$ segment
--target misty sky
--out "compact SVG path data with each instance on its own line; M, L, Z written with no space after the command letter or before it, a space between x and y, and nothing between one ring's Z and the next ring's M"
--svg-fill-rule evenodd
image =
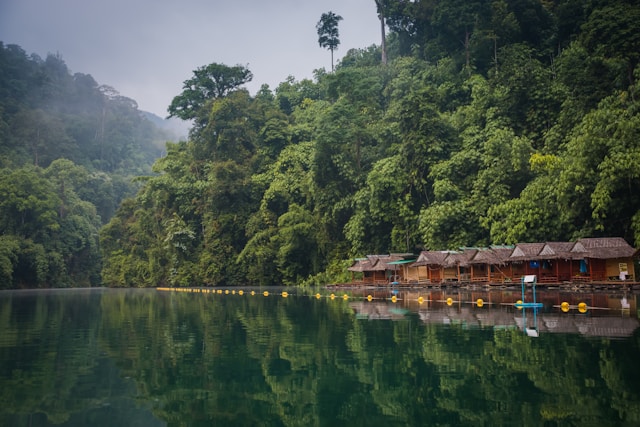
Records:
M71 71L91 74L98 83L112 86L122 94L137 101L140 108L164 117L172 98L181 92L183 81L192 77L192 71L201 66L216 62L232 66L238 64L246 66L254 73L254 80L247 86L253 95L264 82L273 90L291 74L298 80L312 78L314 69L331 67L330 52L318 46L318 38L315 27L322 13L332 11L344 18L339 25L341 43L335 54L336 61L352 48L365 48L373 44L380 44L380 29L374 0L102 0L0 0L0 42L20 45L28 54L35 53L44 59L48 53L59 53Z

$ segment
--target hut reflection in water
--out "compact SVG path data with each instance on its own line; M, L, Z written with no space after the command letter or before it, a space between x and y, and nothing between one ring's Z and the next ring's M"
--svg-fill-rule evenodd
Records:
M378 320L402 320L408 315L417 314L424 323L445 325L458 324L471 328L516 328L524 331L528 328L535 328L539 334L554 333L580 334L586 336L616 338L630 337L640 325L638 318L637 294L585 293L550 291L542 291L537 294L538 301L543 303L543 308L535 311L531 309L517 309L514 304L520 297L520 291L461 291L449 292L438 290L432 290L425 292L407 291L394 294L384 291L356 292L352 298L358 300L348 303L359 319ZM395 303L390 302L392 295L396 295ZM372 295L372 301L367 301L366 295ZM564 312L562 302L568 303Z

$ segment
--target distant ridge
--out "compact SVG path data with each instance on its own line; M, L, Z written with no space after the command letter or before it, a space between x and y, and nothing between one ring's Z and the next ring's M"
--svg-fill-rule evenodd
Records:
M175 118L164 119L153 113L146 111L141 111L142 114L151 122L158 127L170 133L174 137L175 141L183 140L187 140L191 123Z

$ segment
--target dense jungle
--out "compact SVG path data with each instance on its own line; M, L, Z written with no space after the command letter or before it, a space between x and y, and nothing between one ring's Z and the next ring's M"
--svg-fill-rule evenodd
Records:
M343 280L350 258L373 253L405 252L533 241L567 241L581 237L620 236L636 247L640 239L640 119L639 110L640 6L632 0L454 0L377 0L370 5L377 8L384 29L380 44L344 52L333 70L315 69L313 80L290 77L273 89L265 85L253 96L242 86L253 78L248 67L213 62L194 70L168 108L168 115L192 123L188 140L173 141L138 110L135 102L81 73L71 74L59 55L49 55L44 61L14 45L0 45L0 287L105 286L120 287L323 284Z

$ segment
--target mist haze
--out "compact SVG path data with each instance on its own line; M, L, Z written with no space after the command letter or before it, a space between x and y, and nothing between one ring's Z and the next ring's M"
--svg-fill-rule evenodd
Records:
M284 0L269 2L249 0L232 2L189 0L181 2L154 2L149 0L98 2L71 0L50 1L42 0L0 1L0 40L7 44L19 44L25 51L45 57L49 53L58 53L72 71L90 74L100 84L112 86L123 95L136 101L141 109L165 118L172 98L181 92L182 84L196 68L213 62L248 66L255 78L246 86L254 94L262 84L268 84L272 90L290 75L297 79L312 78L314 69L330 69L330 53L319 47L315 27L322 13L332 10L344 18L339 27L341 44L336 52L336 59L341 57L351 48L361 48L380 43L380 30L374 0L333 0L324 2Z

